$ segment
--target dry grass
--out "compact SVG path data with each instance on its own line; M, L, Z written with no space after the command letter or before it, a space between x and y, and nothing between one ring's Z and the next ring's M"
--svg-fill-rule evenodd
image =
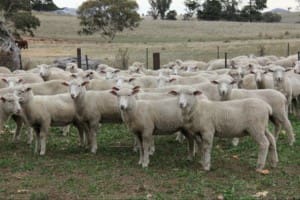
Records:
M41 20L42 25L38 30L36 34L36 38L29 38L30 42L30 49L23 52L24 56L31 59L35 62L51 62L55 58L76 55L76 47L82 47L84 55L88 53L89 57L98 58L107 63L113 63L115 56L120 48L129 48L130 62L137 61L145 62L145 58L146 48L149 48L149 53L156 52L161 52L162 63L177 59L194 59L207 61L216 58L216 52L217 46L220 46L221 56L227 51L230 57L245 54L258 54L258 46L264 44L266 48L266 53L285 57L286 53L287 42L291 42L291 53L297 53L300 42L300 27L290 23L280 23L276 24L227 22L183 21L155 21L147 19L142 22L139 28L134 31L126 31L118 35L113 43L107 43L99 35L89 36L80 36L76 33L79 29L79 22L76 17L68 16L57 16L49 14L37 14ZM152 63L150 59L149 63Z

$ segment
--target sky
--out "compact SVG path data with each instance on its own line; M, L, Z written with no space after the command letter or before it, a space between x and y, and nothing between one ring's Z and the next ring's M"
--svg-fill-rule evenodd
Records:
M293 8L292 9L292 10L296 10L297 5L296 0L268 0L268 9L266 10L270 10L274 8L282 8L286 9L289 7ZM78 8L85 0L54 0L57 6L62 7ZM179 13L184 13L184 3L183 5L184 0L173 0L172 4L171 5L171 9L173 9L177 11ZM148 0L137 0L137 2L139 5L139 13L143 13L145 14L149 9L149 7ZM248 0L244 0L244 2L248 2Z

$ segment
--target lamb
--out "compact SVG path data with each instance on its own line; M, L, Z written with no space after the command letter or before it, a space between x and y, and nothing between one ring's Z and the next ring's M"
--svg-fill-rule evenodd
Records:
M39 69L39 73L41 77L42 77L44 81L57 80L70 80L71 78L71 73L55 67L49 65L43 64L42 65L38 65L37 68Z
M119 91L112 90L111 93L118 97L118 105L121 111L121 115L123 120L127 126L137 137L140 148L140 156L139 163L144 167L148 167L149 163L149 156L151 152L151 144L153 140L153 135L170 134L180 131L185 134L188 139L189 143L189 158L192 158L193 154L193 139L188 132L185 131L182 126L182 119L180 115L180 109L177 108L176 103L176 99L173 98L169 99L164 99L160 101L142 100L136 100L135 96L139 91L139 89L124 89L124 88Z
M290 69L286 69L282 67L278 66L276 66L271 69L268 70L273 73L274 86L274 90L275 89L281 92L287 99L287 111L292 102L292 88L290 80L287 76L286 78L285 72L292 70Z
M86 87L89 83L89 81L73 80L69 82L64 82L65 85L69 86L69 95L72 99L75 107L75 111L79 121L86 129L88 136L89 143L91 144L91 152L96 154L97 148L96 132L98 131L99 123L106 122L121 123L122 121L120 112L118 108L117 99L114 95L111 94L108 90L104 91L86 91Z
M182 111L182 115L185 127L193 134L197 142L201 144L202 151L201 163L206 171L210 170L211 164L211 152L214 136L221 137L227 137L231 138L236 137L241 137L249 135L259 144L259 151L257 163L257 171L260 172L263 170L268 152L270 148L271 160L272 167L275 167L278 161L276 146L276 142L273 135L268 130L268 124L269 116L272 112L272 108L268 104L261 100L252 98L250 99L237 100L221 102L213 102L209 100L203 95L202 99L197 98L198 95L202 96L201 91L190 89L185 89L178 91L171 91L171 93L178 96L178 107L180 107Z
M218 85L219 94L223 100L235 100L249 98L253 98L260 99L264 101L270 105L273 111L270 117L270 121L274 124L275 128L275 138L278 139L278 135L280 132L282 125L287 133L290 145L293 145L294 141L295 141L293 128L286 114L286 99L284 95L277 91L272 89L254 90L234 89L233 86L236 83L233 81L224 79L222 80L213 81L213 83Z
M83 128L78 122L76 116L76 110L75 105L69 94L62 94L46 96L34 96L31 88L24 86L24 87L17 89L17 93L20 98L21 106L23 111L24 119L35 131L36 135L35 153L39 153L41 155L45 155L46 151L46 140L50 126L65 126L73 123L77 128L81 137L81 141L83 141Z
M76 73L83 72L83 70L77 67L79 66L75 63L67 63L66 66L65 71L67 71L71 73Z
M21 107L19 103L19 97L17 97L17 95L13 93L9 93L2 95L0 98L0 132L3 128L3 125L8 119L11 115L20 115L21 113Z

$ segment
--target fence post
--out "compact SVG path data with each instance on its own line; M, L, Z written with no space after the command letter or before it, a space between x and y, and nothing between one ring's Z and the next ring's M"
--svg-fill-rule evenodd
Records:
M154 53L153 54L153 70L159 70L160 68L160 53L156 53L158 52Z
M300 51L298 51L298 61L300 61Z
M228 54L227 56L227 51L225 54L225 68L229 67L228 66L227 59Z
M287 48L287 56L291 55L290 54L290 43L288 43Z
M22 61L22 57L20 52L19 56L20 66L21 71L23 68Z
M77 62L78 68L82 68L81 61L81 48L77 48Z
M148 67L149 62L148 64L149 59L148 61L148 55L149 51L147 47L146 49L146 67L148 70L149 65Z
M86 67L87 70L89 70L88 56L89 55L85 55Z
M217 59L221 58L220 57L220 48L221 47L217 46Z

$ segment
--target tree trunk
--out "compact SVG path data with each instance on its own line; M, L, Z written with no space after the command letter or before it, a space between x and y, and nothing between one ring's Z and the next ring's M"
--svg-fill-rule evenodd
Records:
M5 66L12 70L20 69L20 50L16 45L14 37L11 34L6 28L4 24L0 21L0 66Z

